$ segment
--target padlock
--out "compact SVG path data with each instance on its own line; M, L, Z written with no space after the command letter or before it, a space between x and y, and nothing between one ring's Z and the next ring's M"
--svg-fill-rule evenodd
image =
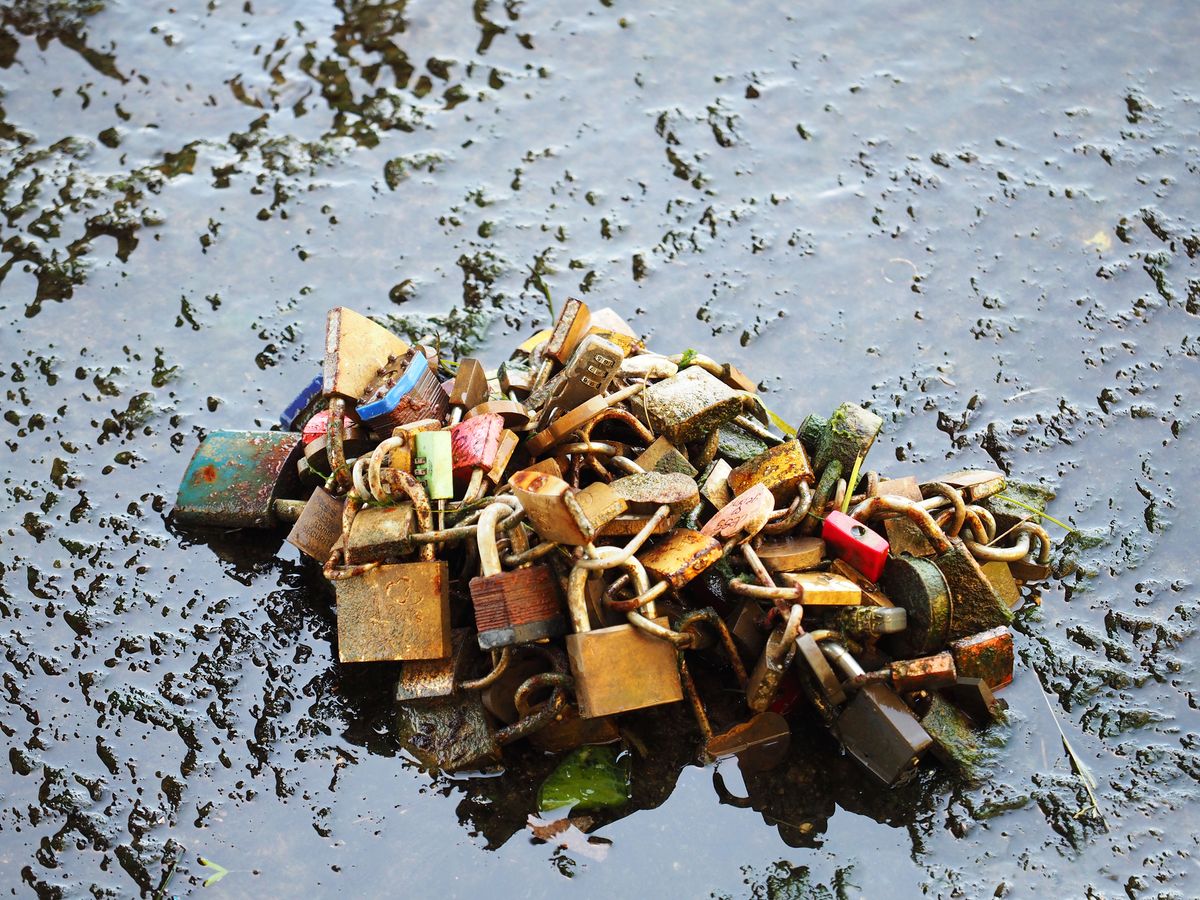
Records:
M862 604L862 591L854 582L841 576L830 573L809 571L796 573L788 572L779 574L779 580L785 586L798 590L801 594L804 605L809 607L822 606L857 606Z
M741 598L730 613L724 619L743 661L756 662L764 651L770 630L764 626L764 610L760 602L751 598Z
M728 485L728 477L732 470L728 462L723 459L716 459L707 469L700 481L700 495L719 511L732 500L732 492Z
M618 371L618 376L623 379L630 380L659 380L673 376L679 371L678 365L667 357L653 353L631 355L627 353L626 358L622 361Z
M882 669L864 674L848 680L843 685L849 690L861 689L866 683L888 683L899 695L918 691L932 691L953 686L958 678L953 657L949 650L933 655L914 659L893 661Z
M390 434L395 427L431 417L441 422L447 418L449 399L429 364L422 347L416 346L403 356L378 370L365 389L357 407L357 412L364 425L375 434Z
M356 402L363 397L378 371L392 360L401 359L409 350L409 344L383 327L344 306L330 309L327 320L323 383L325 395L338 396L347 401Z
M770 444L731 422L719 427L717 431L717 455L736 467L770 450Z
M1013 575L1010 563L1000 560L982 563L981 568L984 575L1011 610L1020 605L1021 599L1020 589Z
M1005 478L1002 472L987 470L961 470L940 477L931 482L921 484L923 493L928 484L939 483L947 484L960 492L966 503L978 503L1005 490Z
M501 518L512 511L508 504L496 502L486 507L480 517L476 532L482 573L470 581L469 588L475 615L479 646L485 650L556 637L567 633L566 621L562 614L557 581L549 567L540 565L525 567L506 572L502 571L496 538L496 528Z
M762 484L770 490L778 503L786 504L795 496L799 482L815 483L815 476L803 446L797 440L787 440L748 460L732 470L728 477L729 488L735 496L742 493L757 484Z
M561 374L556 377L555 386L541 407L537 429L545 429L562 413L574 409L593 397L602 395L608 388L616 374L624 354L616 344L598 335L590 335L582 338Z
M496 464L501 445L501 438L504 427L503 418L499 415L476 416L462 421L450 428L452 475L456 486L470 499L476 499L485 475L491 472Z
M951 642L949 646L954 659L959 676L966 678L980 678L994 691L1012 682L1014 660L1013 635L1009 628L1001 626Z
M301 430L302 442L307 446L316 440L328 436L330 412L327 408L316 413L309 419ZM343 440L365 439L366 435L362 428L348 416L343 415Z
M372 456L380 458L380 465L386 460L387 466L412 474L414 464L416 436L421 432L442 430L442 423L435 419L421 419L394 428L391 437L382 442Z
M301 436L293 432L219 430L210 432L196 449L181 480L172 517L177 524L233 528L265 528L296 521L304 508L298 497L301 491L296 464L302 453Z
M792 607L785 624L773 630L768 637L763 651L749 677L746 688L747 705L753 710L760 712L768 710L773 702L783 677L789 668L796 654L796 641L802 630L803 607L798 604Z
M434 560L434 545L426 543L420 546L418 562L363 566L364 572L339 578L331 558L324 571L335 581L339 654L341 662L359 662L445 658L451 653L448 567L445 561ZM410 498L420 531L432 531L432 517L428 499L423 489L413 476L396 470L388 470L395 487Z
M565 700L562 688L555 688L552 698L535 712L513 724L494 731L477 690L459 691L447 697L397 703L397 733L401 743L422 765L448 772L479 769L499 762L504 746L534 733L551 721L560 711Z
M327 405L324 398L323 391L324 379L323 374L319 374L304 386L294 399L286 406L280 417L280 427L286 431L301 431L311 417Z
M944 691L945 695L970 718L977 727L985 727L997 719L1001 715L1000 701L996 699L989 685L982 678L969 678L959 677L954 684Z
M890 598L885 594L878 584L869 580L845 561L840 559L835 559L830 562L829 571L833 574L839 575L855 583L862 592L862 603L865 605L881 607L893 607L894 605Z
M530 745L549 753L562 753L582 746L612 743L621 739L617 718L613 716L585 718L580 715L577 704L571 702L568 696L558 712L541 728L529 735ZM514 707L522 717L530 717L541 712L544 704L550 701L537 698L557 686L562 688L569 696L575 684L568 675L555 671L532 676L518 687L513 698Z
M579 406L558 416L547 428L537 432L528 438L525 445L531 456L539 456L557 444L567 439L570 435L607 410L644 390L642 384L634 384L610 394L592 397Z
M933 555L934 550L916 525L905 517L896 516L884 519L882 524L892 555L906 554L923 557ZM868 496L896 496L919 503L924 499L917 479L914 475L893 479L881 479L868 489Z
M595 502L590 514L581 506L581 497L585 491L576 492L562 479L548 473L529 468L516 472L508 482L533 527L544 541L577 546L590 543L596 534L597 526L592 516L602 519L610 513L617 515L624 510L624 502L614 495L606 496L599 482L588 487L593 488L583 500L590 505Z
M863 606L841 606L815 607L810 610L819 620L823 627L840 633L850 638L861 641L904 632L907 626L907 613L905 609L898 607Z
M461 687L480 657L479 648L471 628L456 628L451 630L451 652L446 658L407 661L402 664L393 695L397 704L449 696Z
M459 362L448 398L450 407L448 425L452 426L461 421L466 411L487 400L488 396L487 378L482 363L475 358L463 358Z
M878 415L856 404L847 402L840 405L828 419L815 415L809 415L802 423L799 430L799 436L812 455L812 463L815 471L823 471L830 463L835 461L840 464L842 476L848 474L859 457L865 457L882 427L883 421Z
M943 575L953 603L949 637L953 639L1010 623L1014 614L983 574L978 563L960 539L947 537L924 509L910 501L889 497L873 497L863 501L852 512L852 518L864 523L886 511L903 514L916 524L937 552L930 560ZM886 567L893 568L900 558L891 557ZM886 571L883 581L888 581ZM888 590L895 602L896 597Z
M932 741L930 751L941 764L959 777L971 779L977 776L981 765L986 759L984 746L969 717L949 700L934 692L922 698L920 724Z
M322 564L328 559L335 543L341 536L345 498L335 497L323 487L317 487L306 502L303 510L287 536L286 540L306 555Z
M533 371L526 365L512 361L508 361L500 364L497 371L497 376L502 392L512 401L528 395L532 388L534 377Z
M413 503L400 503L383 506L367 506L357 510L344 537L343 547L346 564L352 566L373 562L390 561L411 554L414 547L412 539L414 519Z
M831 555L844 559L872 582L877 582L888 559L890 544L864 524L837 510L828 513L822 525L822 536Z
M695 441L736 418L741 412L743 405L742 396L699 367L688 367L674 376L651 384L642 395L641 402L651 428L657 434L663 435L678 446Z
M685 475L690 478L696 479L699 473L684 454L673 444L664 437L659 436L633 461L644 470L666 473L677 473Z
M413 438L413 474L421 483L429 499L440 501L452 499L454 495L452 438L450 431L444 430L419 431Z
M609 307L591 310L588 334L598 334L607 338L620 347L625 355L641 351L644 347L641 337L637 333L616 311Z
M679 701L683 696L674 646L631 624L622 624L591 631L586 603L585 586L590 572L577 566L571 570L568 588L568 604L574 633L566 635L566 644L572 673L574 677L580 713L584 718L608 715ZM644 570L639 563L636 567L635 588L639 595L650 589ZM647 618L659 625L666 626L666 618L656 619L652 603L644 608Z
M895 786L911 778L916 771L921 759L932 743L930 736L903 701L886 685L874 682L856 692L838 716L833 730L849 754L887 786ZM831 640L822 643L821 647L828 659L850 679L865 673L841 643Z
M641 553L638 557L650 577L654 580L666 581L677 591L720 559L724 553L721 543L714 538L686 528L676 528L652 548Z
M577 346L588 332L591 321L591 314L586 304L576 298L569 298L564 304L557 319L552 333L542 349L543 358L550 359L564 366Z
M825 556L826 546L822 539L814 537L789 536L782 539L772 540L765 540L757 547L757 554L768 571L775 573L786 572L800 572L810 570L820 566Z
M763 485L756 485L730 501L702 526L701 533L711 536L719 540L735 539L742 543L749 540L762 530L774 510L774 500L770 490Z
M694 480L683 474L675 473L644 472L614 479L609 486L626 504L628 512L635 515L652 513L661 505L666 505L673 516L682 515L697 506L699 502L698 490Z

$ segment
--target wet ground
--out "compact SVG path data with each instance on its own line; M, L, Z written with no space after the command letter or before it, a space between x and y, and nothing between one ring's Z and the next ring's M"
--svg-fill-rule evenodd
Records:
M1195 575L1200 329L1200 78L1194 66L1200 19L1192 2L988 4L727 4L336 2L14 2L0 8L0 375L5 453L0 569L0 724L8 759L0 779L0 883L15 896L152 896L609 895L654 889L673 896L1196 896L1200 762ZM481 350L491 359L549 317L546 295L617 307L667 353L696 345L757 375L786 419L859 399L888 419L872 462L895 476L993 464L1057 492L1051 512L1080 529L1021 618L1010 721L980 779L970 784L930 769L918 785L884 795L869 786L818 729L800 727L791 763L761 781L693 766L685 739L635 763L636 813L543 843L527 827L537 768L475 781L429 777L398 756L390 731L386 667L347 672L331 662L332 617L322 579L276 538L179 534L167 519L178 478L202 429L268 424L319 363L325 310L338 303ZM1056 719L1095 779L1102 823L1063 750ZM748 791L761 813L734 803Z

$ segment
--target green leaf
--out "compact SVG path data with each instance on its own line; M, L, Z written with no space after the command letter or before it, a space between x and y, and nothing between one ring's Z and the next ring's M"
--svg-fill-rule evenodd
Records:
M219 864L216 863L203 857L199 857L199 861L201 865L215 870L213 874L202 883L202 886L206 888L218 882L228 874L228 870Z
M853 493L858 481L860 469L866 454L859 454L856 458L851 471L847 484L846 492L841 507L841 512L847 515Z
M1050 515L1036 508L1013 497L1003 494L997 494L997 499L1007 501L1027 510L1037 516L1047 519L1070 533L1074 533L1075 529Z
M610 746L585 746L569 753L543 783L538 793L538 810L543 811L569 807L576 810L614 808L626 804L630 798L630 780L628 755L620 755Z
M696 350L688 347L682 354L678 365L680 369L685 368L693 364L694 361L698 354Z

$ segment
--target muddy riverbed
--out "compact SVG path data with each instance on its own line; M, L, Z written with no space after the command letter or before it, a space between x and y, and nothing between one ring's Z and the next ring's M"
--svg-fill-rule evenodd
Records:
M1200 766L1195 575L1200 329L1200 18L1193 3L861 4L680 3L186 2L11 0L0 9L0 434L7 457L0 501L0 730L8 757L0 775L0 887L14 896L604 896L641 894L779 897L1195 896ZM697 346L760 377L772 407L789 421L855 399L886 417L871 462L893 476L993 466L1056 492L1051 511L1078 530L1057 554L1058 578L1036 587L1019 619L1017 680L1003 694L1011 712L978 779L967 783L930 767L915 786L880 793L814 724L800 720L790 763L747 785L735 766L699 768L683 717L633 725L677 738L634 760L635 804L592 830L539 841L528 824L542 763L528 758L498 778L433 778L405 760L392 735L389 667L341 668L330 659L334 625L324 581L275 535L181 533L168 520L176 483L203 429L267 426L320 363L325 310L340 303L498 361L511 344L549 320L548 303L572 296L616 308L667 353ZM1097 815L1064 750L1056 720L1096 781Z

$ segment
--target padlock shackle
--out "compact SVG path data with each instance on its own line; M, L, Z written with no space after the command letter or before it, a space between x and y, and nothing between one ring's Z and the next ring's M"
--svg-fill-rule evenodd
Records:
M517 694L530 682L535 682L531 689L552 686L553 692L549 700L536 711L512 724L496 731L494 735L497 744L503 746L528 736L545 727L555 720L566 704L565 688L573 683L569 675L553 672L536 674L518 687Z
M492 685L506 672L511 661L511 647L507 646L492 650L492 668L487 674L476 679L463 681L456 686L458 690L463 691L482 690Z
M491 577L502 573L502 566L497 543L497 528L502 518L509 510L506 504L494 503L487 506L481 514L476 528L477 542L482 577Z
M621 549L619 554L600 554L594 544L590 542L582 546L585 557L577 560L576 565L589 570L604 570L622 566L639 551L661 522L670 515L670 508L666 505L660 505L639 532Z
M937 555L949 553L953 546L951 541L926 510L914 502L905 498L894 496L878 496L868 498L857 505L851 512L850 517L865 523L886 513L897 513L906 517L916 525L934 549Z
M771 588L778 586L750 542L741 545L742 554L756 580L764 587Z
M330 479L336 489L345 490L351 482L349 474L346 470L346 461L344 449L344 433L345 399L334 395L329 399L327 426L327 453L330 466Z
M692 635L693 639L692 646L695 647L703 642L697 629L702 622L716 631L719 645L734 672L735 678L740 688L744 693L748 680L748 674L728 626L712 607L708 607L687 612L674 623L675 632ZM682 645L679 649L681 664L681 673L683 666L683 649Z
M866 674L862 666L857 662L844 645L837 640L830 639L819 642L819 647L830 662L842 670L848 678L854 678Z
M964 541L966 547L976 559L986 562L1015 562L1023 560L1030 554L1033 538L1038 539L1039 551L1035 562L1044 565L1049 562L1050 552L1050 537L1043 527L1033 522L1025 521L1014 526L1009 533L1017 535L1013 545L1009 547L996 547L974 541Z
M840 460L835 459L828 462L822 471L814 492L807 517L802 522L800 526L800 535L805 536L812 536L821 530L826 509L840 479L843 469Z
M390 496L390 492L382 482L380 473L384 460L388 458L393 450L412 445L414 435L410 432L392 436L386 439L377 446L370 456L368 471L368 485L372 494L377 500L384 501Z
M945 533L948 537L955 537L959 536L967 516L966 506L961 492L950 485L943 482L933 482L922 486L922 494L927 491L931 494L946 498L951 504L953 512L949 528L942 526Z
M433 530L433 520L432 511L428 497L424 488L414 476L401 470L388 468L384 475L389 490L398 489L411 500L418 525L418 531L429 532ZM419 559L426 562L435 560L434 544L421 542L418 549Z
M802 480L796 485L797 494L788 508L780 514L782 518L771 520L762 528L762 533L769 535L776 535L790 532L807 518L812 507L814 496L814 491L811 485Z

